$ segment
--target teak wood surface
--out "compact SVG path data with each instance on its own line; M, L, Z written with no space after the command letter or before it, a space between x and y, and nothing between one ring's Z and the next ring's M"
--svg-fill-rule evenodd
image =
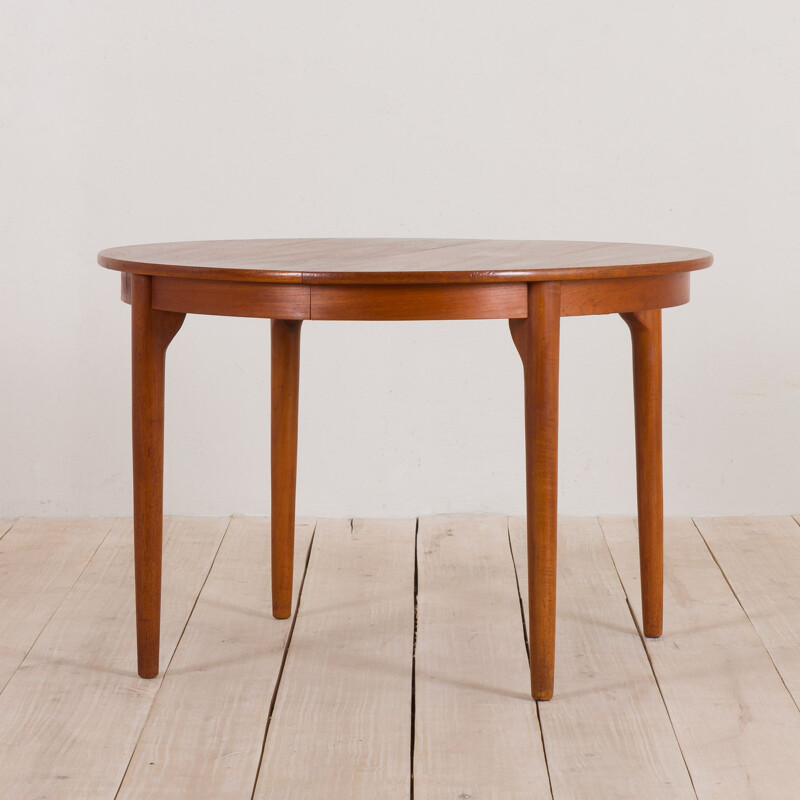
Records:
M132 306L134 499L134 531L139 674L146 678L158 674L160 625L164 378L165 352L187 313L270 318L272 322L272 561L273 615L282 619L291 615L300 337L302 320L368 320L507 319L523 364L525 391L526 475L531 694L542 701L553 695L555 636L559 331L562 316L621 313L632 334L641 589L644 634L656 638L662 632L663 526L661 431L661 310L689 301L689 272L710 266L713 257L706 251L670 246L590 242L403 239L277 239L136 245L101 251L99 264L122 273L122 298Z

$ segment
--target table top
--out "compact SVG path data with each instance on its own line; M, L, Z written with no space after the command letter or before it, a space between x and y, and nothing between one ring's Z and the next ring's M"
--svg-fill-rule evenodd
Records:
M98 255L98 264L113 270L146 275L264 283L357 284L482 283L636 277L691 271L709 267L713 258L707 251L682 247L638 244L569 241L436 239L327 239L285 239L231 240L144 244L102 250Z

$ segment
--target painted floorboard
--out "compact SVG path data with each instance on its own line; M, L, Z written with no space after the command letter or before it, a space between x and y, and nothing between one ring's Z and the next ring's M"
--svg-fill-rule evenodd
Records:
M162 668L171 665L164 682L136 677L131 521L96 521L18 520L0 541L0 658L16 651L19 665L0 696L0 800L113 800L130 761L120 798L251 797L281 645L269 637L279 626L281 643L289 624L272 620L269 610L267 523L238 517L222 540L227 520L170 520L166 530ZM555 798L692 797L644 661L648 654L700 800L709 798L775 800L800 797L800 714L794 701L800 606L795 577L800 567L799 526L788 517L695 521L667 522L665 636L640 645L596 525L590 520L561 520L555 698L538 706ZM411 786L411 702L414 602L415 521L384 521L319 523L325 535L315 544L259 773L256 797L408 798ZM501 554L496 521L485 517L422 518L419 524L419 602L416 658L415 797L511 797L531 766L539 763L525 732L530 710L522 622L507 537ZM635 520L603 519L604 532L635 615L640 607ZM509 521L521 587L525 596L523 521ZM302 571L302 540L311 531L299 525L297 570ZM522 797L548 797L545 775L541 784ZM22 630L22 653L8 646Z
M595 518L559 518L555 692L552 700L538 704L554 800L575 800L592 797L622 800L695 798L695 794L674 733L599 524ZM515 517L508 522L526 618L528 611L527 551L525 518Z
M271 699L276 685L292 620L275 620L271 613L269 549L269 522L265 519L234 517L154 703L122 785L118 800L167 800L215 798L250 800L260 759ZM314 522L304 521L297 524L295 536L294 608L302 581Z
M667 519L665 534L665 600L664 635L658 640L646 639L646 646L699 799L796 800L800 795L800 762L796 756L800 734L800 714L773 665L767 651L690 519ZM634 613L639 621L641 612L635 520L603 518L601 524Z
M55 519L21 518L0 541L0 692L6 685L101 543L111 529L115 520L97 519Z
M132 521L120 519L103 542L0 696L0 769L3 797L16 800L112 799L118 789L161 679L143 680L136 675L135 621L133 586ZM165 525L163 615L161 646L161 669L167 666L218 548L228 520L200 519L172 519Z
M792 517L734 517L696 518L695 523L750 619L797 704L800 705L800 579L800 528Z
M302 800L319 797L358 800L408 800L410 785L411 683L414 615L414 570L415 520L357 520L353 522L331 520L318 522L287 659L279 687L254 799Z
M473 515L420 518L417 548L418 570L417 631L415 687L414 800L470 798L509 800L551 797L535 702L531 699L528 664L516 579L508 540L507 519L503 516L483 517Z

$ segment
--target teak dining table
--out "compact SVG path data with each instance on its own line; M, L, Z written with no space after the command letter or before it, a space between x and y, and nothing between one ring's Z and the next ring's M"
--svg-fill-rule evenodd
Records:
M662 632L663 527L661 396L662 392L661 310L689 301L689 273L712 264L710 252L682 247L597 242L404 239L269 239L136 245L103 250L97 258L101 266L122 272L122 298L132 306L132 409L135 584L139 676L150 679L158 674L160 632L165 353L188 313L267 318L271 319L271 526L272 614L281 620L291 615L298 411L300 333L303 320L423 320L506 319L523 365L524 380L531 696L540 701L553 695L556 605L558 383L560 318L581 315L620 313L632 335L639 543L644 635L657 638Z

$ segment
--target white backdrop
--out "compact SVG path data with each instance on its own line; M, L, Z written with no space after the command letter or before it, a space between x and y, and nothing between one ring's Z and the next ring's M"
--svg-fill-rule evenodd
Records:
M796 1L554 2L429 2L213 2L60 0L44 4L2 1L0 27L0 376L0 516L130 514L129 313L119 299L118 276L96 267L95 252L105 246L151 241L237 237L376 236L597 239L677 244L711 249L717 264L693 278L692 303L665 313L665 494L668 514L788 513L800 510L800 284L796 241L800 211L800 25ZM307 515L400 515L455 510L520 512L524 509L521 370L504 321L421 323L305 323L303 336L298 511ZM268 321L190 317L168 356L166 508L175 514L268 513ZM616 317L565 319L562 325L561 513L633 512L635 507L630 355L627 327Z

